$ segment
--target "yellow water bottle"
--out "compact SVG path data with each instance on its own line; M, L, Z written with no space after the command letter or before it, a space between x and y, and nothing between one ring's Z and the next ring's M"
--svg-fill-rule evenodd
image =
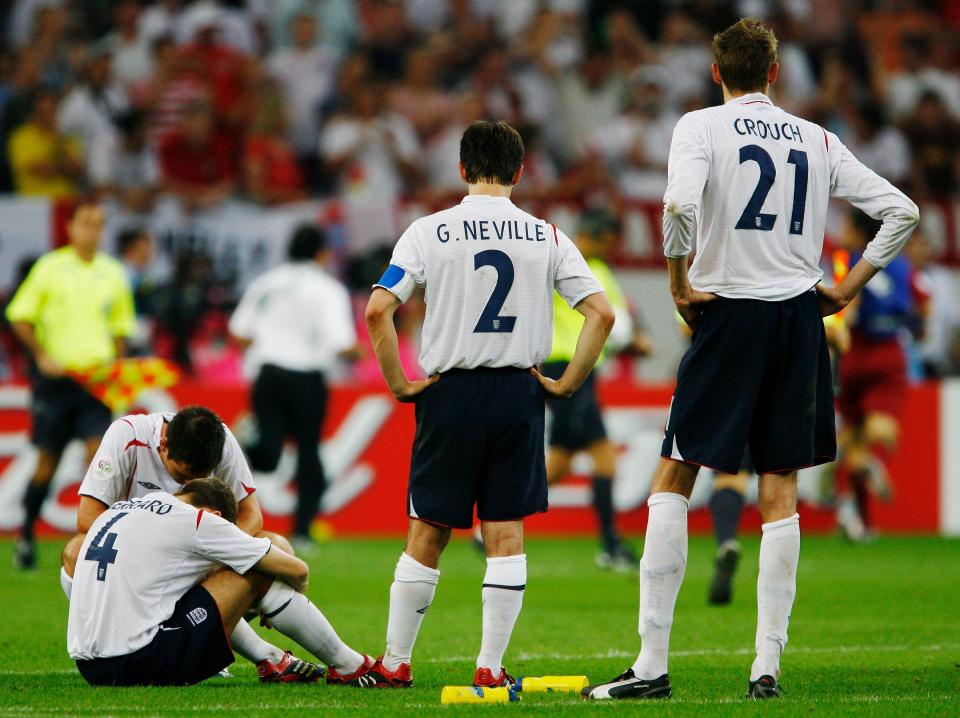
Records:
M529 693L538 692L579 692L589 684L586 676L545 676L543 677L519 677L516 681L515 686L516 690Z
M442 689L441 696L441 704L474 703L505 703L519 700L519 696L513 688L507 687L498 687L494 688L458 686L447 686Z

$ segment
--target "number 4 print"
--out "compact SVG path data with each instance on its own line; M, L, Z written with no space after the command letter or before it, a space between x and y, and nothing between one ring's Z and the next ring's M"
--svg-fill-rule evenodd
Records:
M117 537L117 533L108 533L109 529L118 521L127 515L127 511L118 514L109 521L100 529L87 549L84 559L97 562L97 581L105 581L106 568L115 562L118 552L114 547L115 541Z

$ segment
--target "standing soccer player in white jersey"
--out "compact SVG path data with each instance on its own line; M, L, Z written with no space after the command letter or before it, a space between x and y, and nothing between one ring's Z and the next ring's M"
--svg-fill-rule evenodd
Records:
M158 491L115 503L96 518L81 547L82 560L77 565L68 623L68 650L83 677L92 685L178 685L202 682L234 661L227 636L249 608L257 608L268 623L335 668L364 664L367 659L344 644L320 611L303 594L308 584L308 567L301 560L277 548L266 537L254 538L234 525L238 511L234 493L222 480L210 478L187 481L176 496ZM300 661L297 670L311 675L319 672L316 666Z
M175 414L165 413L126 416L114 422L106 432L79 489L80 499L77 518L77 534L65 547L62 559L61 582L68 597L72 595L72 580L82 544L96 518L117 501L141 497L153 491L176 493L184 482L213 475L224 481L230 488L238 502L238 527L250 535L266 537L288 553L294 553L287 541L275 533L262 531L262 513L255 495L256 487L239 445L233 435L216 414L202 406L187 406ZM240 655L256 664L262 682L300 682L319 679L319 673L302 670L301 662L263 639L242 619L231 636L232 645Z
M403 687L412 685L411 654L421 622L433 598L439 576L438 561L453 528L470 528L476 507L488 559L482 589L483 610L482 641L473 682L478 686L502 686L512 681L501 664L520 610L526 581L526 558L523 552L523 517L547 510L544 440L544 392L567 397L578 388L593 368L614 322L614 313L600 285L569 238L549 224L518 209L508 198L522 173L523 145L518 133L506 123L476 122L465 131L460 145L460 172L469 192L459 205L415 221L398 241L388 269L374 289L366 311L366 321L383 375L399 401L416 401L416 428L406 510L411 520L406 546L397 565L391 590L386 652L370 672L356 679L356 685ZM411 382L405 377L400 362L393 316L400 303L408 299L417 283L427 287L420 365L429 378ZM552 334L552 296L554 289L586 318L575 355L557 381L544 377L534 368L550 354Z
M775 107L765 93L779 73L776 36L755 21L746 18L714 37L713 80L722 86L726 104L686 114L675 128L670 152L663 228L672 294L680 314L694 328L691 346L680 365L660 462L654 474L640 578L640 654L633 666L613 681L584 689L584 695L597 699L667 697L672 693L667 673L669 632L687 558L687 506L700 465L735 474L748 444L760 479L759 506L764 523L759 562L756 656L751 669L748 696L755 699L779 697L780 656L787 641L787 625L795 593L800 538L796 499L796 469L835 460L836 444L830 362L821 317L840 311L901 249L919 220L917 206L888 182L859 163L833 133ZM859 262L836 288L822 287L819 265L829 197L842 198L883 223ZM688 277L686 264L696 226L696 256Z

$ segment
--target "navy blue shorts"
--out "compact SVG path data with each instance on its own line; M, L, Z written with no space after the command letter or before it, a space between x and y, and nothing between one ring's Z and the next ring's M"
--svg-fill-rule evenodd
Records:
M184 685L195 684L213 676L234 662L234 656L222 622L219 609L209 592L200 584L192 588L177 602L172 616L161 624L153 641L129 655L76 661L80 674L92 685L102 686L169 685Z
M825 334L815 293L809 292L792 299L778 302L720 299L707 304L680 365L661 455L736 475L741 467L745 449L749 448L757 474L783 472L833 461L837 455L831 365Z
M607 436L597 395L595 373L591 372L581 386L568 398L559 398L548 394L546 401L551 414L549 445L571 452L580 451L602 440ZM567 362L551 362L543 365L542 374L553 379L559 379L567 366Z
M407 503L408 516L430 523L452 528L468 528L473 524L474 505L478 519L485 521L515 520L547 510L547 490L544 449L544 393L539 383L526 369L506 368L496 369L481 368L472 370L452 370L444 373L439 381L419 395L416 401L416 433L413 448Z

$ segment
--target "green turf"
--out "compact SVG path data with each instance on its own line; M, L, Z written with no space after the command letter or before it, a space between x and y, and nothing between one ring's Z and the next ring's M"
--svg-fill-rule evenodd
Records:
M55 571L59 542L42 545L41 571L21 574L10 569L11 543L0 543L0 716L132 716L212 714L246 716L458 716L493 710L546 716L631 714L700 716L769 714L780 716L960 716L960 541L887 537L872 545L853 547L827 536L804 539L797 600L791 624L791 642L783 659L785 698L778 703L750 704L743 700L753 643L757 538L749 537L732 606L712 609L704 605L712 548L708 539L694 538L673 632L671 674L675 695L670 702L588 704L571 695L526 695L520 704L493 706L439 706L442 685L469 683L479 642L481 560L466 542L452 542L440 568L444 574L415 651L416 688L406 691L370 691L322 686L262 686L257 683L254 668L241 660L232 667L234 678L183 689L92 689L84 683L65 653L66 604ZM637 578L595 570L592 541L536 540L528 545L529 577L524 608L506 661L514 675L585 674L592 679L608 679L630 664L636 651ZM325 544L314 560L310 594L350 644L374 654L382 651L389 586L400 545L397 541L344 541ZM291 645L286 638L267 632L281 647Z

